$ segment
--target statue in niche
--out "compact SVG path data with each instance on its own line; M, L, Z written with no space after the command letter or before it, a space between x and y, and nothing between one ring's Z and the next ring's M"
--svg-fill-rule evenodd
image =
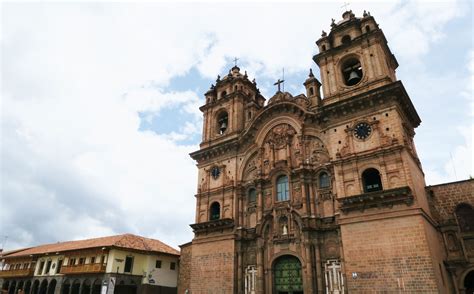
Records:
M288 218L286 216L282 216L279 221L279 228L280 226L279 233L283 236L288 235Z
M449 233L447 236L447 246L449 251L455 251L459 250L456 238L453 233Z

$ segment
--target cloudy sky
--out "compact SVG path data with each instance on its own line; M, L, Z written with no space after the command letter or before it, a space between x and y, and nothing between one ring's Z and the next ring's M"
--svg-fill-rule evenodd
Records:
M154 2L132 3L91 2L69 3L1 2L1 103L0 240L7 250L23 246L129 232L159 239L175 247L190 240L193 233L187 224L194 223L194 215L197 169L187 154L198 149L202 121L198 107L203 104L203 94L219 74L226 74L237 56L240 68L256 79L263 94L268 98L276 91L272 83L281 76L281 69L285 67L285 89L296 95L304 91L302 84L310 68L319 73L311 58L316 52L315 42L323 29L329 32L330 18L341 19L342 0L310 3L158 3ZM473 85L474 81L473 10L471 1L430 1L351 2L350 8L360 17L365 8L376 18L400 64L397 74L404 84L422 120L415 139L428 185L464 179L473 174Z

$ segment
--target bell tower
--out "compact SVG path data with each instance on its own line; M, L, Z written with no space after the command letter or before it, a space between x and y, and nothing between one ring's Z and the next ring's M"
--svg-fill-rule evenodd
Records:
M337 23L333 18L329 35L323 31L321 37L316 43L319 49L320 53L313 58L320 68L323 92L327 104L335 102L396 81L395 71L398 66L397 60L388 47L384 34L370 14L365 11L362 18L356 18L352 11L346 11L343 15L343 19Z
M211 88L205 93L206 103L200 109L203 113L203 135L201 147L210 147L225 141L236 139L238 135L252 119L258 109L262 108L265 100L256 86L256 82L249 80L246 71L244 74L240 73L240 69L236 64L225 77L218 76L215 85L211 85Z

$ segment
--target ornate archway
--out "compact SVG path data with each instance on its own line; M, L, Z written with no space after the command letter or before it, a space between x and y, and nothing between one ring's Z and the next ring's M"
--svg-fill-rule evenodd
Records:
M273 275L274 273L273 281L274 285L275 293L282 294L303 294L303 285L302 268L301 263L297 257L290 255L285 255L280 257L274 262L273 269Z

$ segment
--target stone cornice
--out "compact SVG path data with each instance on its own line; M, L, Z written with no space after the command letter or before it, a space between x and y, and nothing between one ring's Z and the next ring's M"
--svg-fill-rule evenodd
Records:
M414 201L414 197L410 188L408 186L404 187L386 190L365 193L358 195L341 198L336 200L341 204L340 209L342 212L346 214L354 210L364 211L365 209L374 208L380 208L387 207L391 208L394 204L402 204L411 205Z
M204 232L209 232L213 231L226 229L230 229L234 227L234 220L232 219L227 218L225 219L221 219L200 223L190 224L191 227L195 233Z

